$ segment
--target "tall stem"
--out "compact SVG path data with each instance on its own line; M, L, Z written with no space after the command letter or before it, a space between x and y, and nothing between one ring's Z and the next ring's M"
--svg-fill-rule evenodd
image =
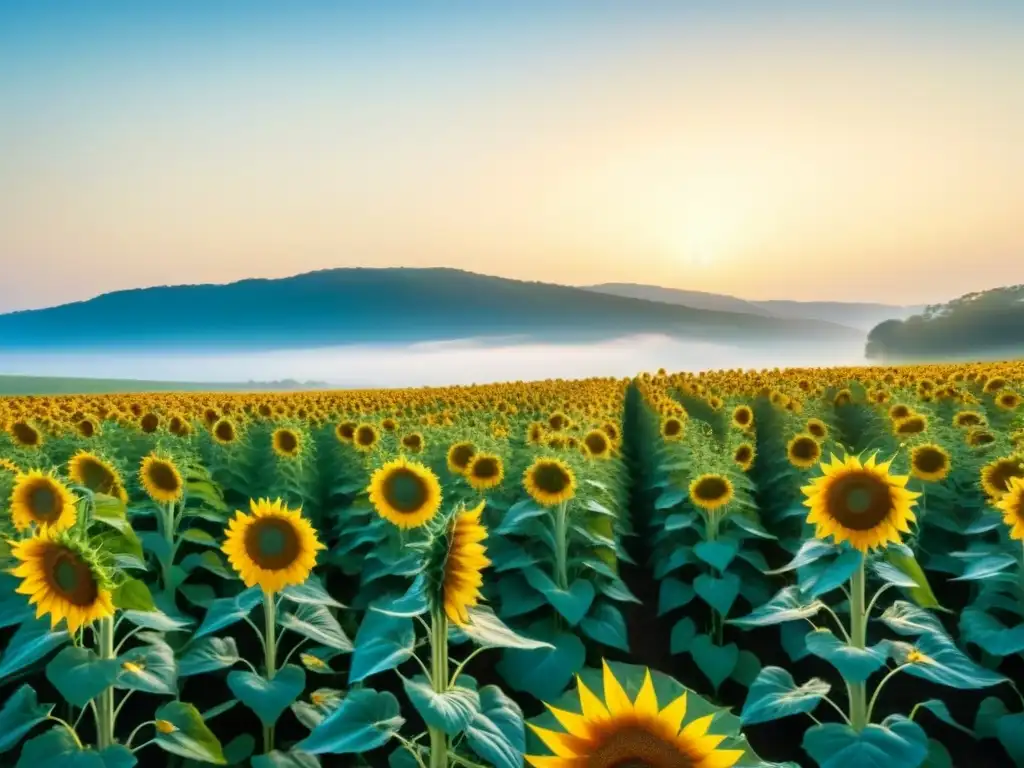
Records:
M850 587L850 618L851 622L850 645L855 648L864 649L866 644L867 615L865 601L865 562L862 556L860 564L851 578ZM849 694L850 720L851 725L858 733L867 726L867 703L866 682L848 683Z
M114 745L114 690L112 686L102 691L97 697L96 706L97 748L102 750ZM98 620L98 656L101 661L107 661L115 658L114 645L114 621L112 617L106 617Z
M275 594L265 591L263 595L265 624L264 629L265 661L265 672L268 680L273 680L276 674L276 603ZM274 748L274 725L263 727L264 745L265 753L270 753Z
M172 569L174 557L174 537L175 533L174 526L174 502L170 502L164 506L161 525L167 552L166 559L162 563L162 578L164 591L169 595L173 595L172 582Z
M556 571L555 578L557 586L562 590L567 590L569 586L567 558L568 554L568 527L567 502L561 502L556 506L555 529L555 539L556 549L555 553L556 563Z
M434 692L445 693L449 687L448 649L447 645L448 625L443 606L436 605L431 608L431 681ZM430 749L430 759L429 768L448 768L448 747L447 736L442 729L431 727L429 731Z

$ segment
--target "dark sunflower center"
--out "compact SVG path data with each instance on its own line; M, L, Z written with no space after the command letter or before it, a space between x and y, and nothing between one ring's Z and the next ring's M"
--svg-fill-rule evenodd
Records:
M216 428L216 434L218 438L224 441L229 442L234 439L234 428L230 422L220 422Z
M980 432L972 435L971 436L970 440L973 445L982 445L991 443L995 441L995 436L988 432Z
M674 744L639 725L629 724L616 730L604 737L588 755L585 765L589 768L687 768L694 765L693 761Z
M901 406L897 406L892 409L891 413L891 417L894 418L899 419L907 417L909 414L909 409Z
M96 578L88 564L76 553L61 545L53 544L47 549L42 558L45 577L49 588L73 605L81 607L92 605L98 596L99 588Z
M285 453L293 453L297 450L298 444L297 436L292 431L282 431L277 433L276 438L278 449Z
M751 449L746 446L742 446L737 449L735 456L735 460L740 463L745 463L750 460L751 456Z
M355 433L355 424L345 423L339 426L339 433L343 439L350 440L352 439Z
M587 447L592 453L599 455L604 453L607 449L607 440L605 436L598 432L588 434L585 440Z
M888 484L873 474L862 472L854 472L836 479L828 488L826 502L829 515L846 528L860 531L871 530L888 517L893 507L893 502Z
M808 425L808 431L816 437L823 437L825 433L825 430L822 425L816 423L812 423Z
M724 479L720 477L709 477L703 479L698 482L695 488L695 495L701 499L711 501L720 499L728 494L729 488Z
M148 477L151 483L160 490L168 492L176 492L179 488L179 481L172 466L165 462L158 461L151 464L148 469Z
M293 526L286 520L270 517L257 519L247 530L245 540L246 553L254 563L265 570L280 570L289 567L299 555L299 538Z
M410 435L403 438L403 443L406 447L415 449L420 447L421 443L421 438L417 435Z
M159 425L159 417L152 413L147 413L140 421L140 427L144 432L151 433L157 429Z
M996 488L1002 491L1009 490L1009 485L1011 478L1024 478L1024 468L1021 467L1024 462L1010 460L1000 462L993 467L989 477L990 483Z
M932 473L940 471L946 467L946 456L941 452L932 448L923 448L914 454L914 463L919 472Z
M389 505L400 513L411 513L419 511L428 498L429 492L428 486L420 475L408 468L400 468L392 471L385 480L383 486L383 494Z
M375 440L375 433L370 427L362 427L357 430L357 440L360 445L364 446L368 446L373 444Z
M675 436L679 434L682 427L681 422L677 419L673 418L668 420L665 424L664 429L664 434L667 436Z
M104 466L98 462L89 459L85 459L79 464L79 468L82 478L83 484L91 490L103 493L108 493L115 480L111 472Z
M745 410L740 410L736 412L734 417L736 422L741 425L745 425L750 422L751 415L749 411Z
M475 453L475 448L470 445L456 445L452 452L452 461L455 466L461 469L466 467Z
M498 462L494 459L490 457L483 457L474 462L472 469L473 475L478 478L485 479L491 479L497 476L499 472Z
M95 426L91 420L84 420L79 423L79 433L84 437L92 437L95 433Z
M792 447L792 454L795 458L806 461L815 459L818 455L818 444L813 439L805 438L800 438L795 441Z
M12 427L12 432L19 443L28 446L36 445L39 441L39 434L35 428L24 422L16 422Z
M545 492L553 494L561 493L569 486L571 478L560 465L550 462L538 464L533 473L533 480L536 486Z
M59 519L63 509L63 500L51 485L47 483L40 483L33 487L29 495L29 502L33 516L41 522L51 523Z
M923 431L925 427L925 424L923 420L917 417L912 417L906 419L899 424L897 430L898 434L915 434Z

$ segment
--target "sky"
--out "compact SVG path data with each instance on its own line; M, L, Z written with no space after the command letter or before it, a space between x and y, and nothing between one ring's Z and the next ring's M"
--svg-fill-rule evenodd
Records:
M401 0L385 2L83 2L0 1L0 311L50 306L124 288L285 276L316 269L357 266L448 266L515 278L572 284L631 282L766 298L931 303L1024 278L1024 2L680 2Z

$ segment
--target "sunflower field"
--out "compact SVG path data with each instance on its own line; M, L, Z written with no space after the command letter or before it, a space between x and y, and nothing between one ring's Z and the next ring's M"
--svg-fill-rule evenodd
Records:
M1024 766L1024 401L1024 363L732 371L409 390L61 396L0 399L0 765L16 768L249 765L259 768L386 766L393 768L632 768Z

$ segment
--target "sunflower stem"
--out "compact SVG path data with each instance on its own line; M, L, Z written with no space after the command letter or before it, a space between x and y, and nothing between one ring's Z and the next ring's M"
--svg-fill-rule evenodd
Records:
M447 642L448 638L447 618L441 605L434 605L431 610L431 684L434 691L440 694L447 692L449 685L448 652ZM441 728L429 727L430 749L430 761L429 768L448 768L448 746L447 735Z
M860 563L850 579L850 622L851 620L850 645L855 648L863 650L866 646L867 612L865 602L865 560L862 555ZM866 728L868 713L866 687L865 681L857 683L848 683L849 692L850 722L853 729L859 732Z
M266 675L268 680L272 681L276 673L276 609L275 594L264 591L264 611L265 625L264 630ZM274 748L274 725L263 727L264 745L265 753L269 754Z
M567 561L568 539L568 527L567 502L563 501L557 505L555 514L556 572L555 576L558 587L562 590L568 590L569 586Z
M174 502L169 502L162 508L161 525L162 531L167 548L166 558L161 562L163 587L166 594L173 595L172 580L172 570L175 546L174 541Z
M115 720L114 699L114 690L112 686L102 691L98 696L96 710L97 748L102 751L114 744L114 724ZM114 638L114 622L112 617L105 617L98 620L98 656L101 661L109 661L115 659Z

